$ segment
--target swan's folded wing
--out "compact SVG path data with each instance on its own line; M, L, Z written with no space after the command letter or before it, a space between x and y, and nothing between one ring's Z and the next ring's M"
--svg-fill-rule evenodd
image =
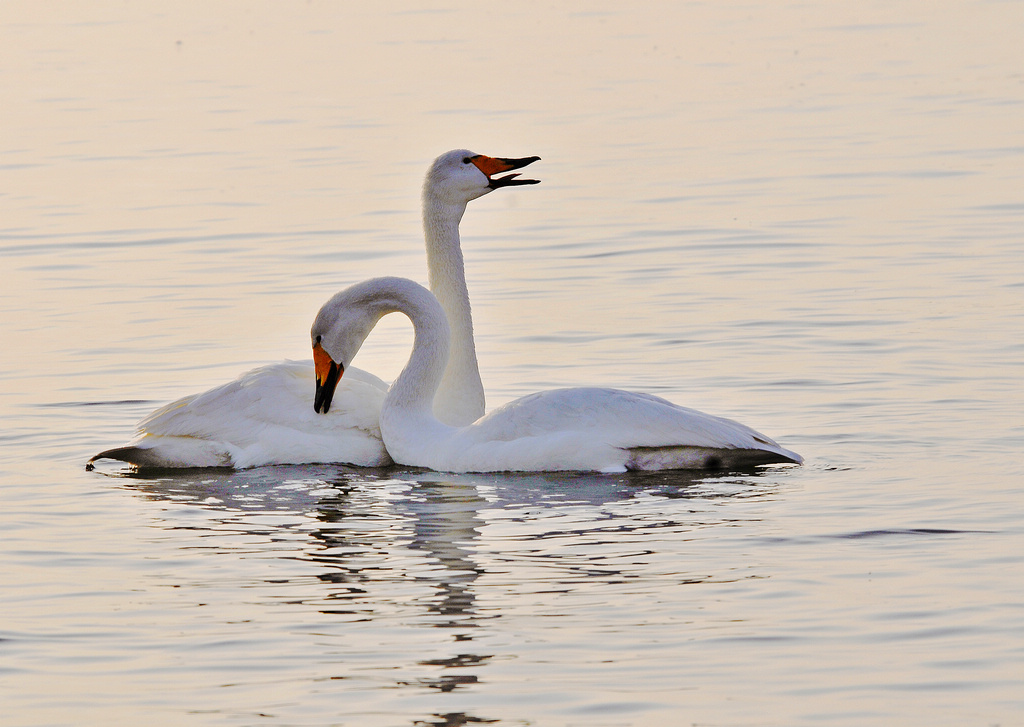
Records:
M185 397L156 410L137 424L138 433L243 440L258 433L263 426L273 425L306 429L315 425L321 428L335 427L343 421L356 428L379 432L379 411L387 386L379 378L355 368L346 373L345 386L339 390L337 412L333 417L316 415L312 406L314 374L311 361L287 361L280 363L256 368L231 381L200 394Z
M584 433L618 448L673 446L681 445L711 448L780 448L778 444L764 435L738 422L680 406L657 396L604 388L571 388L541 392L518 399L492 412L476 423L481 435L494 440L506 440L569 430Z
M247 467L268 464L338 462L377 466L391 463L380 439L379 412L387 387L379 378L355 368L348 372L329 415L318 415L312 408L314 374L311 361L288 361L254 369L234 380L203 393L180 399L157 410L140 422L129 448L148 451L144 456L162 465L135 460L144 455L135 453L130 461L143 466L210 466L214 456L220 466Z

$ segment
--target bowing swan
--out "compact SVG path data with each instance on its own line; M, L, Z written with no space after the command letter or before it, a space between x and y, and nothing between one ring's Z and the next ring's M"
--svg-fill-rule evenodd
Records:
M432 400L443 379L449 348L449 324L435 296L418 284L404 278L384 277L358 283L335 295L319 311L311 330L316 377L315 410L330 415L334 387L374 326L386 314L399 311L410 317L415 332L412 352L406 366L390 388L381 407L380 433L395 463L452 472L527 471L582 471L621 472L629 470L740 468L773 463L801 463L803 458L745 425L674 404L657 396L603 388L567 388L537 393L512 401L469 425L455 426L441 422L434 414Z
M185 397L154 411L137 425L135 436L128 444L96 454L88 463L104 458L126 461L140 467L249 467L262 465L341 462L364 466L385 466L392 463L380 437L379 417L387 386L380 378L364 371L351 369L337 392L336 406L327 417L315 415L309 404L315 374L312 362L308 361L290 361L259 367L204 393ZM438 157L427 172L422 193L423 223L430 285L448 317L452 331L452 355L441 380L434 410L440 420L453 425L465 425L485 414L485 400L475 352L470 305L458 227L468 202L501 187L534 184L538 181L518 178L518 172L500 177L494 175L518 169L540 159L536 156L518 159L492 158L465 150L453 150Z

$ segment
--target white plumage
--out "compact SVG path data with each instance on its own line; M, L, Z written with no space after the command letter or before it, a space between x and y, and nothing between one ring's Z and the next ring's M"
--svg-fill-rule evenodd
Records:
M803 458L743 424L689 409L651 395L604 388L569 388L537 393L513 401L471 424L457 427L442 423L433 415L432 400L441 380L447 360L449 329L442 307L428 290L408 279L388 277L361 282L335 295L320 311L310 333L318 362L318 400L329 410L332 402L323 366L346 366L382 315L399 311L412 319L415 341L409 361L389 390L381 409L381 435L395 463L453 472L576 470L610 472L642 470L748 467L761 464L801 462Z
M137 437L122 449L110 450L94 457L120 458L142 467L165 468L198 467L247 467L272 464L297 464L311 462L351 462L369 466L383 466L392 463L381 443L378 416L388 385L370 373L355 368L353 379L341 390L337 410L321 418L313 412L310 395L314 380L313 365L307 361L287 361L254 369L231 381L200 394L185 397L152 412L137 425Z

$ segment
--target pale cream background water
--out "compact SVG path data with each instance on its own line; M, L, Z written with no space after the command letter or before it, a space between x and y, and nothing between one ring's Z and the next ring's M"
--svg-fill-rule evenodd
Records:
M453 4L4 2L0 7L0 327L0 500L0 684L5 724L544 725L1016 724L1024 714L1021 359L1024 352L1024 4L1012 2L807 3ZM544 157L528 170L542 185L501 191L472 203L462 227L483 374L491 406L543 387L594 383L640 389L747 422L807 456L805 467L746 476L456 477L316 466L139 478L83 470L93 452L127 439L136 420L162 402L220 383L257 364L308 355L308 325L321 302L349 282L386 273L425 279L417 193L432 157L456 146L494 155ZM409 349L408 324L387 320L361 353L359 366L393 377Z

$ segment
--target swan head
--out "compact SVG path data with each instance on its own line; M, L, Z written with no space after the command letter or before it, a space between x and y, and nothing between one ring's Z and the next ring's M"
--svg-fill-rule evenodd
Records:
M539 180L519 178L518 172L499 177L496 175L522 168L541 158L536 156L515 159L490 157L463 149L449 151L435 159L427 173L424 184L424 197L434 197L448 204L461 205L501 187L537 184Z
M390 312L372 288L357 284L340 292L331 298L319 311L311 329L311 336L316 382L314 408L316 412L326 414L330 407L335 391L347 365L349 365L370 332L382 316Z
M322 306L315 319L310 332L316 379L314 411L327 414L339 382L369 334L383 316L400 311L418 319L422 315L442 330L444 357L447 358L448 324L444 313L433 294L413 280L397 277L379 277L357 283L336 294Z

